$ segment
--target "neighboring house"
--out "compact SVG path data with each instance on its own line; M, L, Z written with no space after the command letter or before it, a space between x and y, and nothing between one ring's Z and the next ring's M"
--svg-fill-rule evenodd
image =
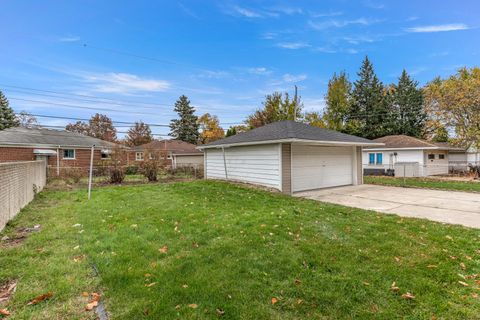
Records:
M15 127L0 131L0 162L25 161L30 161L38 159L45 159L49 168L54 168L57 175L61 173L61 169L66 168L79 168L85 170L89 168L92 146L94 146L94 163L98 163L101 159L105 159L109 157L110 150L116 146L116 144L76 133L65 131L55 130L43 128L35 128Z
M207 179L225 179L256 184L277 189L288 194L300 191L339 186L363 184L361 161L362 147L371 146L379 146L383 144L362 138L312 126L292 121L283 121L270 124L198 147L203 150L205 155L204 174Z
M453 167L460 168L464 168L469 166L467 165L476 165L476 166L480 165L480 150L479 150L472 145L473 146L471 146L465 150L453 151L450 152L450 163Z
M449 159L451 152L465 152L464 149L452 146L447 143L436 143L404 135L392 135L373 140L373 141L385 144L381 147L371 147L363 149L363 159L362 161L365 174L378 174L393 173L397 176L420 176L441 175L449 173Z
M203 152L197 149L195 145L179 140L154 140L152 142L132 148L129 154L129 164L135 163L140 164L147 159L151 159L160 157L166 161L166 166L174 168L189 166L199 166L203 165Z

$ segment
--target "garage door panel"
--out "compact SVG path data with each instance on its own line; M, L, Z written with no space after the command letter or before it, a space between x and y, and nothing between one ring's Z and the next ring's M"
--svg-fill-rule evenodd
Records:
M292 186L294 192L299 191L338 186L345 185L353 184L353 151L351 147L328 147L310 146L292 145Z

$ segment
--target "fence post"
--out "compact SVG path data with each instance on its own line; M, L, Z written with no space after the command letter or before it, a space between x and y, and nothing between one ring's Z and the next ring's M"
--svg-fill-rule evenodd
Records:
M89 180L88 185L88 199L90 199L91 195L92 176L93 166L94 153L94 149L95 145L92 145L91 151L90 164Z

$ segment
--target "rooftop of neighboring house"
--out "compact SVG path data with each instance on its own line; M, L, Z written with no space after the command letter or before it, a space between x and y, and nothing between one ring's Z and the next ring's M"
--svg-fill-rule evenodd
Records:
M384 143L386 145L380 147L364 148L366 149L435 149L439 150L462 151L466 150L463 148L457 147L445 142L432 142L422 139L405 135L391 135L375 139L372 141Z
M186 142L178 140L170 140L166 139L164 140L153 140L152 142L139 146L132 148L136 152L148 150L166 150L174 154L196 154L200 155L204 153L196 148L196 145Z
M97 147L112 148L117 144L110 142L77 133L61 130L42 128L13 127L0 131L0 146L17 146L46 147L50 148L61 147L76 147L83 148L92 147L93 144Z

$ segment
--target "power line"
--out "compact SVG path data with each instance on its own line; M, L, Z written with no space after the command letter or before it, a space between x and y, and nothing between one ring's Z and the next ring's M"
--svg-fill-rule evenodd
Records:
M95 96L80 94L69 93L65 93L57 91L49 90L38 89L20 86L9 85L0 83L0 86L10 88L20 89L25 90L41 92L49 93L53 93L58 95L73 96L93 99L106 100L120 105L124 103L130 104L128 105L134 104L135 106L139 104L149 105L166 106L173 106L173 104L164 104L147 102L128 100L118 100L107 98Z

